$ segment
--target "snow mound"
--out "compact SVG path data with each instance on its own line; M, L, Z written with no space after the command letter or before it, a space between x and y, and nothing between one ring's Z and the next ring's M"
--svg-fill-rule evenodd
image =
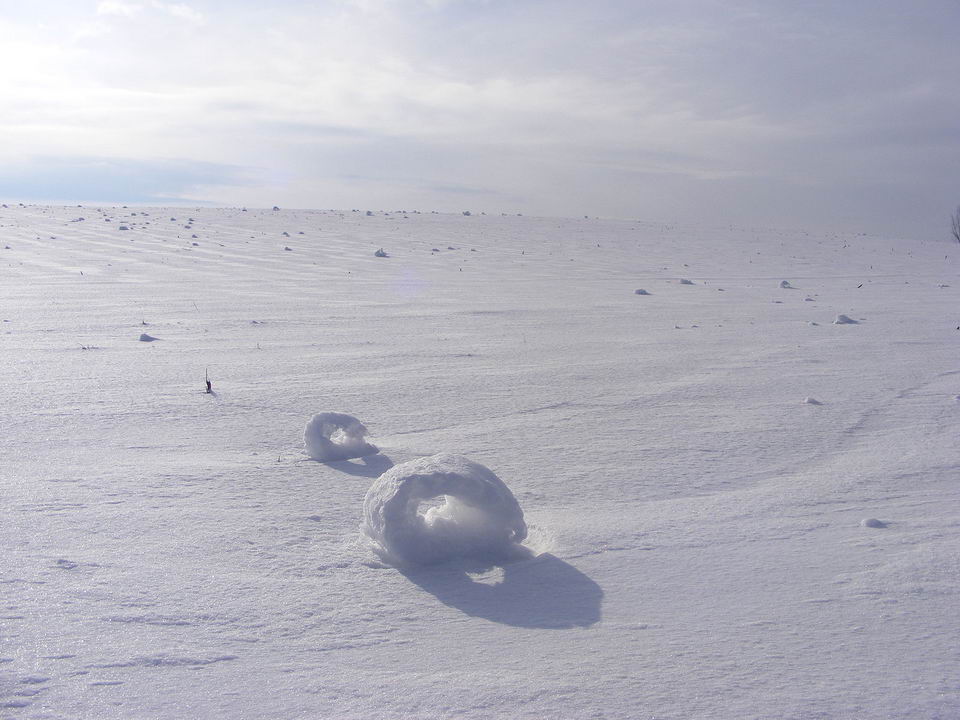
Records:
M142 333L139 337L139 341L144 342L153 342L159 339L146 333Z
M876 518L867 518L862 520L860 524L864 527L875 528L885 528L888 524Z
M362 530L380 559L393 564L429 564L460 557L508 557L528 535L521 507L507 486L487 467L461 456L444 453L396 465L378 478L368 491L364 501ZM420 512L420 504L441 497L443 502Z
M329 412L315 414L305 426L304 439L307 453L312 459L324 462L330 462L362 457L377 453L379 448L367 443L364 438L369 432L358 419L348 414Z
M838 314L836 318L833 322L833 324L841 325L842 324L858 324L858 321L851 318L846 315L842 314Z
M784 280L780 282L779 287L782 289L792 289L793 287L788 280Z
M637 289L634 291L636 295L650 295L650 294L647 290L643 289Z
M812 397L804 397L803 403L813 405L822 405L822 402Z

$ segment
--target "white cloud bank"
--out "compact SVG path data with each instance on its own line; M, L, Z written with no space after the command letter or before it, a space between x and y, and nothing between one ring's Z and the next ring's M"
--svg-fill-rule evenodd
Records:
M185 3L171 3L158 0L150 0L146 2L133 2L129 0L100 0L96 7L96 14L108 16L113 15L128 18L133 18L145 11L154 10L162 12L179 19L198 24L204 21L204 15Z
M214 182L176 190L187 198L227 203L460 209L464 206L556 214L591 214L837 227L932 235L956 201L952 180L960 157L960 143L954 130L960 103L953 89L960 58L953 35L960 13L953 2L856 2L802 7L756 2L721 7L713 3L529 2L354 0L322 4L139 0L61 1L8 13L0 22L0 63L17 70L0 78L4 102L0 130L7 139L0 161L26 168L34 156L190 162L256 169L244 184Z

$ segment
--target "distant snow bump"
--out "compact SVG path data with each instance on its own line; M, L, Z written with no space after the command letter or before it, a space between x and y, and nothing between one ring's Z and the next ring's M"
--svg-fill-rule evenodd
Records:
M521 507L507 486L487 467L459 455L439 454L396 465L386 472L371 486L364 501L362 529L375 551L383 560L395 564L429 564L460 557L501 557L515 550L528 534ZM443 496L443 502L420 513L420 503Z

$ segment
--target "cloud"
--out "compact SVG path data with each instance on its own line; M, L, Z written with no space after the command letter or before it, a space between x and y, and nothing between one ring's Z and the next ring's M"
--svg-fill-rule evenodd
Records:
M99 0L96 9L96 14L103 16L115 16L132 19L144 12L152 9L175 18L196 24L204 22L204 15L185 3L173 3L160 0L144 0L136 3L131 0Z
M257 172L250 168L186 160L134 160L121 158L87 157L62 158L38 156L0 167L0 197L37 202L107 202L121 200L125 202L158 203L190 199L206 186L243 186L254 182Z
M153 0L152 6L165 12L176 18L196 24L202 24L205 18L203 14L189 6L183 3L166 3Z
M123 0L101 0L97 4L96 11L97 15L118 16L132 18L142 11L143 7L142 3Z
M954 130L960 99L953 89L960 59L952 30L960 23L960 8L951 0L931 0L907 9L893 0L855 0L794 5L751 0L731 6L711 0L631 2L618 0L499 3L480 0L332 0L326 3L127 0L103 0L95 5L54 0L19 8L0 19L0 62L18 71L0 75L2 163L37 155L113 157L146 162L191 158L216 165L264 168L256 183L199 185L211 200L250 202L255 187L279 204L310 203L310 191L364 206L363 191L391 206L440 206L457 198L444 188L472 188L492 202L515 202L514 208L539 213L705 218L722 222L774 221L801 225L860 220L869 229L909 232L938 204L949 206L960 145ZM921 202L889 202L896 195Z

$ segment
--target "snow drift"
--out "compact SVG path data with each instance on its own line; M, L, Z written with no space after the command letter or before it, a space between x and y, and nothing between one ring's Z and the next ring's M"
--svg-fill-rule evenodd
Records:
M377 453L379 448L364 441L368 431L358 419L348 414L329 412L315 414L306 425L304 432L304 441L307 453L312 459L324 462L329 462L362 457Z
M487 467L459 455L439 454L394 466L374 482L364 500L362 529L378 556L393 564L429 564L459 557L502 557L516 550L528 533L520 506L508 487ZM443 496L443 503L420 513L420 503Z

